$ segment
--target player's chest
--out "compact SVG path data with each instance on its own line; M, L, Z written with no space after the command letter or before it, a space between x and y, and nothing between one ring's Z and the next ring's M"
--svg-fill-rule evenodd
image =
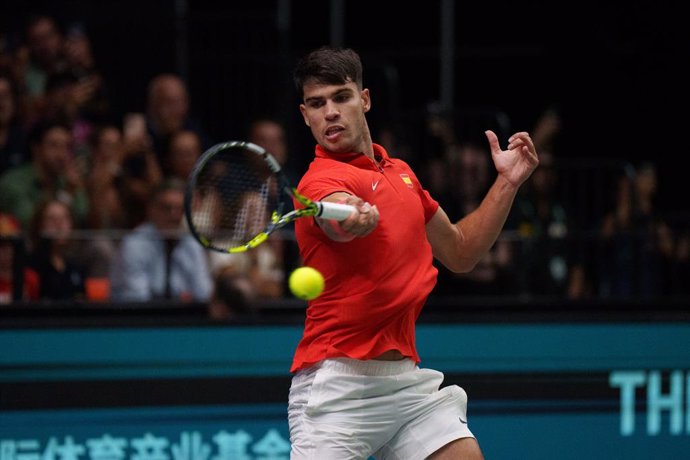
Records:
M358 188L358 193L361 198L373 205L376 204L380 211L393 208L399 210L404 209L411 212L420 208L421 203L417 187L413 180L411 175L404 170L397 168L381 168L375 171L368 171L360 177Z

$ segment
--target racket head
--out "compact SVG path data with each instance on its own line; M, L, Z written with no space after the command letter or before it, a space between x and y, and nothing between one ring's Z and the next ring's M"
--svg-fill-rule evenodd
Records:
M188 227L193 236L206 248L225 253L242 252L257 246L267 239L270 234L282 225L281 218L289 196L286 192L289 188L279 164L272 155L256 144L242 141L231 141L217 144L208 149L198 160L188 179L185 197L185 216Z

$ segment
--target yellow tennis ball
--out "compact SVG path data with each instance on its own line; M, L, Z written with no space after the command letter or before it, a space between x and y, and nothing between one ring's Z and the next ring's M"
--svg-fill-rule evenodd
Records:
M323 275L317 270L311 267L306 266L295 269L290 275L289 280L289 287L294 296L303 300L311 300L316 298L322 293L325 286L325 281Z

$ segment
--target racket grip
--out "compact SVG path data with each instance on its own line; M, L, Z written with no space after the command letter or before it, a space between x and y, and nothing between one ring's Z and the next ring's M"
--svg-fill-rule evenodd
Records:
M325 219L333 219L339 221L341 221L349 217L352 212L356 211L356 208L354 206L345 204L328 202L318 202L319 212L316 216Z

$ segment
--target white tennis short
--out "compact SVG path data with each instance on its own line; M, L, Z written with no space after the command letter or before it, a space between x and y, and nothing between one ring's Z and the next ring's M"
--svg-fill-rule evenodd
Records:
M412 360L388 361L363 361L344 358L329 359L301 371L293 377L290 391L288 412L292 460L312 459L316 460L363 459L369 458L410 460L423 459L453 440L473 436L468 427L466 418L467 396L464 390L455 384L438 390L444 376L440 371L419 368Z

